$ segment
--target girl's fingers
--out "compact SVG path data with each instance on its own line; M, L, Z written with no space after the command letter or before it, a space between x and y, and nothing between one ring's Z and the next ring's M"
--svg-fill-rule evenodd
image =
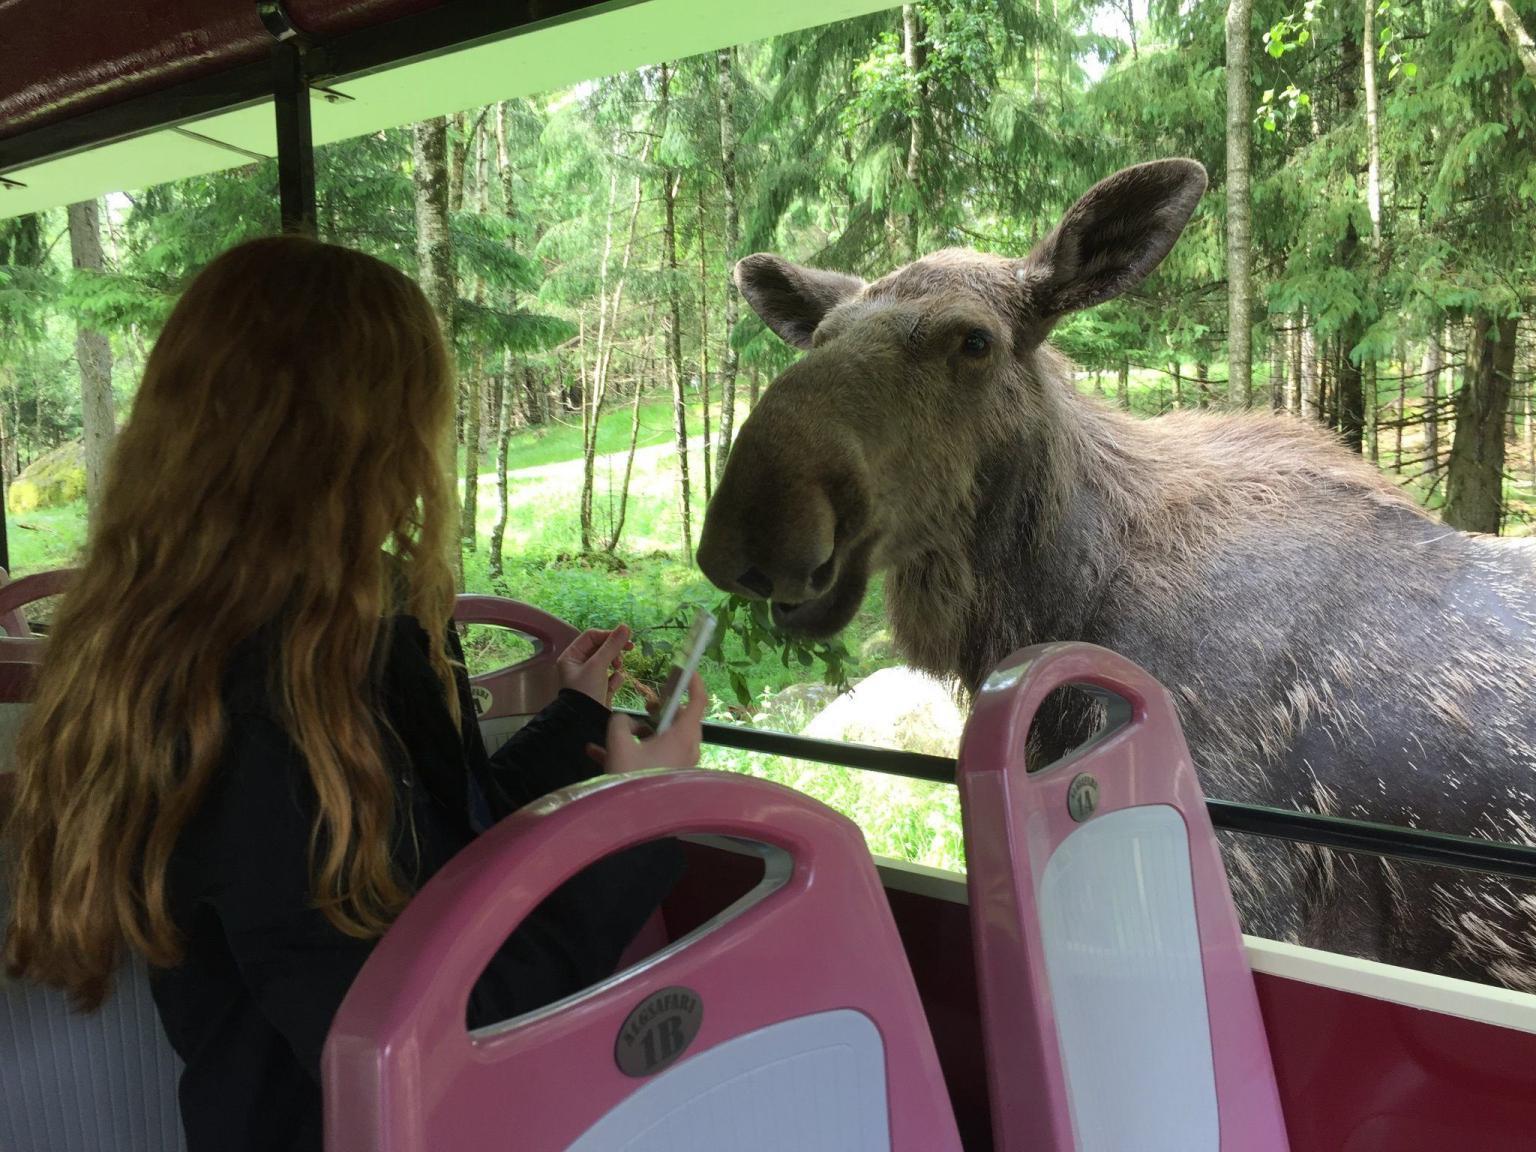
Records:
M691 677L686 704L682 711L682 715L690 720L695 724L701 724L706 708L708 700L707 690L699 674L695 672Z
M622 624L611 630L599 629L586 629L561 652L561 659L579 664L585 664L607 652L610 660L621 651L632 647L629 626Z
M630 717L622 713L616 713L610 719L608 729L608 748L611 753L617 743L627 742L634 745L639 735L638 723Z
M577 636L561 654L560 659L577 663L585 663L609 636L608 631L596 629L587 629Z
M609 773L621 773L648 768L679 768L695 766L698 762L701 736L701 723L708 697L701 679L696 674L691 681L687 702L677 718L677 722L664 733L656 734L645 724L622 713L615 713L609 723L606 755L601 759L594 757Z
M615 660L619 659L629 635L627 626L621 625L606 636L605 640L584 663L597 663L605 667L613 664Z
M585 747L585 755L602 769L607 767L608 759L607 750L595 743L588 743Z
M611 717L607 732L607 747L605 755L598 761L607 772L620 773L646 766L643 748L636 739L635 722L629 717L621 713L616 713Z

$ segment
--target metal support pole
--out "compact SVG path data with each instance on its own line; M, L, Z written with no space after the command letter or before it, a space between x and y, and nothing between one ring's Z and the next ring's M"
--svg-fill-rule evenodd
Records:
M273 50L279 196L283 231L315 235L317 215L309 89L305 80L302 53L292 40L278 43Z
M303 38L289 19L279 0L259 0L258 10L264 24L277 40L273 50L273 91L275 111L280 208L282 230L314 236L318 231L309 85L305 67Z
M5 482L4 476L3 465L0 465L0 568L9 576L11 565L9 554L8 529Z

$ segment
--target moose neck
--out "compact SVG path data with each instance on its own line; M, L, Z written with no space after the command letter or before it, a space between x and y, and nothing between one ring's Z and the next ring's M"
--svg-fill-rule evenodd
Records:
M956 677L972 692L999 661L1018 648L1046 641L1095 638L1095 613L1110 576L1120 564L1135 513L1126 493L1157 491L1156 461L1134 450L1140 423L1078 394L1064 369L1044 378L1036 403L1016 407L1028 417L1014 420L1007 435L977 461L968 507L943 547L935 547L889 573L886 599L896 638L912 663L935 674Z

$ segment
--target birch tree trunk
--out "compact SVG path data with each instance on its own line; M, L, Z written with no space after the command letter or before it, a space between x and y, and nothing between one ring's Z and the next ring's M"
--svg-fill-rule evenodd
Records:
M1491 10L1496 21L1514 49L1524 70L1532 80L1536 82L1536 44L1525 28L1518 14L1508 0L1489 0Z
M0 487L7 491L16 474L15 466L16 446L15 426L9 396L14 389L15 371L6 365L0 365L0 379L6 386L0 394Z
M1227 261L1229 296L1228 358L1229 362L1228 400L1232 405L1248 407L1251 403L1252 352L1251 348L1252 288L1250 162L1252 147L1252 124L1250 54L1252 0L1229 0L1226 19L1227 103L1226 143L1227 147Z
M1299 360L1300 380L1299 411L1302 416L1311 419L1321 419L1318 403L1319 368L1315 332L1307 312L1303 310L1300 315L1300 343Z
M1531 382L1526 397L1526 414L1524 428L1525 446L1527 458L1527 471L1533 490L1536 491L1536 382Z
M1363 85L1365 98L1367 138L1367 206L1370 223L1370 267L1368 275L1369 297L1373 306L1378 302L1383 252L1382 248L1379 113L1378 91L1376 78L1377 42L1375 27L1375 10L1378 0L1364 0L1364 17L1362 43ZM1378 364L1374 356L1362 357L1362 382L1369 415L1367 436L1369 459L1379 463L1380 403Z
M1336 353L1336 373L1334 387L1334 406L1338 427L1347 446L1358 453L1364 451L1365 405L1361 366L1351 358L1351 352L1361 341L1364 331L1363 315L1357 310L1344 324ZM1341 64L1339 98L1340 122L1351 120L1357 107L1357 96L1353 78L1360 74L1360 44L1346 23L1341 40ZM1338 263L1345 268L1354 269L1358 267L1360 239L1352 215L1346 224L1344 240L1340 247Z
M679 495L685 563L691 564L693 556L686 400L683 377L681 342L682 325L677 248L676 204L681 174L668 167L663 172L663 258L667 284L669 327L667 335L668 367L673 403L679 485ZM661 119L664 125L669 111L671 67L664 63L661 67L660 92Z
M471 368L465 381L465 435L464 440L465 464L461 526L461 538L464 548L472 553L478 550L478 528L479 474L482 461L482 392L486 363L485 353L480 341L476 341ZM476 130L472 140L466 142L466 148L473 150L474 170L472 201L478 213L484 215L488 212L489 178L486 131ZM475 278L474 297L476 304L483 306L485 302L485 285L482 277Z
M616 550L626 521L628 497L630 492L634 463L641 426L641 406L644 382L655 378L655 342L648 336L645 342L645 366L635 383L631 412L631 435L625 470L621 488L618 509L611 538L605 550L611 553ZM649 334L656 331L656 305L653 301L649 310L645 331Z
M598 444L601 415L608 391L613 353L621 318L626 284L637 235L638 220L643 199L642 176L635 176L624 245L610 298L609 290L613 219L616 207L617 173L610 178L609 200L599 284L597 349L593 360L589 386L585 365L583 369L583 485L581 502L582 551L592 552L593 530L592 513L595 484L595 457ZM649 158L651 143L648 138L638 161L642 169Z
M1286 407L1286 347L1289 335L1277 323L1273 328L1270 338L1271 364L1270 363L1269 397L1271 410L1277 412L1284 411Z
M605 216L603 249L599 265L598 317L597 337L598 351L596 365L589 376L586 349L585 308L580 311L578 349L581 382L582 416L583 476L579 508L579 516L582 553L591 553L593 546L593 506L595 490L595 459L597 439L597 421L601 408L601 356L606 332L607 284L612 245L613 218L618 178L616 172L610 174L607 209Z
M494 469L497 494L497 517L493 525L488 546L488 572L492 580L499 580L503 574L503 552L509 509L507 469L515 391L510 374L510 359L505 362L506 371L492 378L492 405L494 413L494 442L495 456Z
M737 140L734 79L736 50L732 47L719 50L717 58L718 71L717 92L719 107L721 149L721 173L725 231L724 264L725 268L724 345L720 367L721 381L721 402L718 445L715 453L716 481L723 477L733 438L739 356L734 344L739 318L740 294L735 282L733 267L740 248L740 228L737 195Z
M1525 417L1523 427L1524 445L1527 458L1527 471L1532 490L1536 493L1536 353L1528 363L1528 371L1526 376Z
M449 227L447 121L442 116L412 126L413 179L417 236L418 280L437 315L451 357L454 349L454 307L456 299L451 231ZM452 515L458 521L457 464L457 420L450 419L443 448ZM452 560L457 586L463 588L462 551L455 545Z
M1433 480L1439 473L1440 377L1443 369L1443 347L1441 326L1437 323L1430 333L1425 353L1423 370L1424 374L1425 432L1424 452L1426 459L1426 474Z
M1394 451L1393 468L1394 472L1401 473L1403 465L1403 444L1405 427L1407 420L1407 352L1399 336L1397 357L1398 369L1398 383L1396 403L1396 415L1394 431Z
M711 497L713 481L711 431L711 387L709 371L709 325L708 264L706 238L706 208L703 184L701 180L697 186L699 271L700 285L699 340L700 386L702 400L703 468L704 498L707 504Z
M115 419L112 386L112 349L106 334L88 325L79 324L76 336L76 359L79 368L88 517L94 523L98 512L115 430ZM69 205L68 223L73 267L99 274L106 270L101 242L99 204L95 199Z
M1304 333L1304 314L1299 310L1295 315L1292 330L1290 334L1290 365L1286 399L1286 410L1294 415L1302 416L1305 392L1305 371L1303 363Z
M1371 241L1372 253L1379 258L1382 241L1381 224L1382 211L1381 202L1379 105L1376 75L1377 49L1375 26L1375 11L1377 0L1364 0L1364 25L1362 50L1363 80L1366 108L1367 148L1367 205L1371 228Z
M903 61L913 92L912 110L909 114L909 133L906 177L916 202L907 219L907 244L909 261L920 257L922 159L925 146L926 99L921 77L926 55L922 42L924 34L921 15L915 4L905 4L902 9Z

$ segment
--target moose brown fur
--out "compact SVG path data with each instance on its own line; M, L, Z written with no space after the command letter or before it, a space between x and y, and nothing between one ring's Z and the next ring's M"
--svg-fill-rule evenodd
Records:
M1284 416L1183 413L1138 420L1077 392L1067 363L1043 342L1056 319L1132 288L1168 253L1206 186L1203 168L1190 161L1163 161L1128 169L1095 186L1025 259L941 251L871 284L759 254L738 265L738 284L759 315L805 355L773 384L742 429L703 529L699 564L719 587L768 600L781 627L814 635L835 634L856 614L871 574L883 571L895 639L913 664L975 688L997 662L1025 644L1082 639L1120 651L1155 674L1174 694L1205 790L1213 796L1536 844L1536 546L1450 531L1319 428ZM1536 894L1499 880L1236 838L1223 844L1235 895L1248 931L1536 991ZM1047 756L1083 737L1083 714L1063 700L1039 729Z

